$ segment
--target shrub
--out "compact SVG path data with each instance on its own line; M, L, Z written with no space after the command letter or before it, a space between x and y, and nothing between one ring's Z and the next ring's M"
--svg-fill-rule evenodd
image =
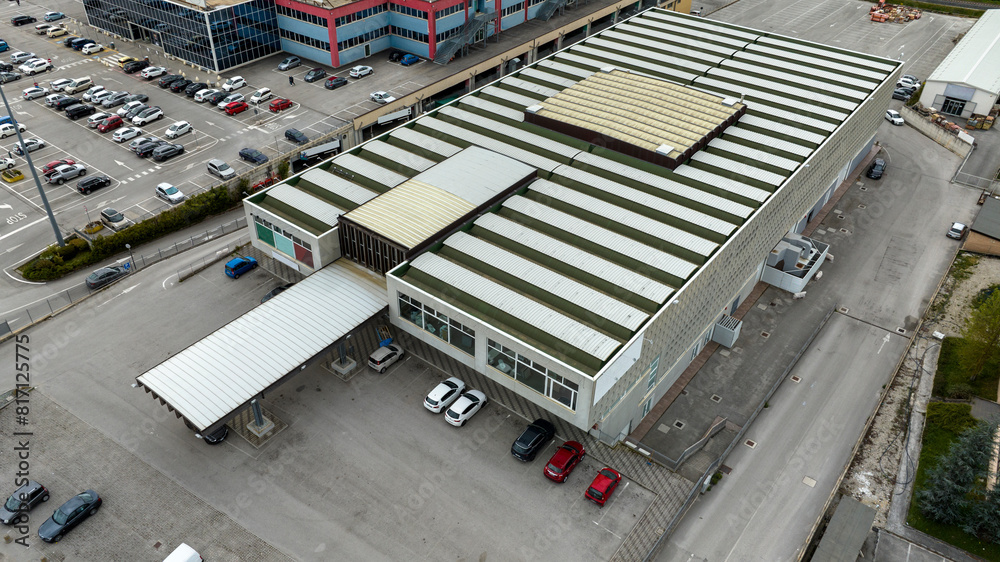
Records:
M279 163L277 170L277 175L279 180L283 180L287 178L290 166L288 160L284 160Z

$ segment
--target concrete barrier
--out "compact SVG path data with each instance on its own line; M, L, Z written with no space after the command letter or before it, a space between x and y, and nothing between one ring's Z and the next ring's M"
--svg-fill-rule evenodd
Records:
M933 123L927 118L921 115L911 108L904 105L900 110L900 114L903 116L906 123L947 149L964 158L972 151L972 143L958 136L952 134Z

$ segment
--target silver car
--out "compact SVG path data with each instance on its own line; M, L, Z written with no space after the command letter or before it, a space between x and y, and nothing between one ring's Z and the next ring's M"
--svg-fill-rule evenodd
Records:
M101 105L106 108L110 108L115 107L124 103L126 98L130 96L129 92L123 92L115 92L110 95L101 102Z
M47 178L48 183L52 183L60 185L71 179L85 175L87 171L86 167L81 164L73 164L71 165L63 165L56 167L54 171Z

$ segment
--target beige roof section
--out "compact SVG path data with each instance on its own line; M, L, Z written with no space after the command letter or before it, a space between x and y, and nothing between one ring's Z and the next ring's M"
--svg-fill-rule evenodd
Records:
M667 156L676 157L722 125L744 106L736 100L729 100L729 105L724 103L725 98L662 80L619 70L598 72L538 104L542 109L534 112L539 115L600 133L654 152L664 145L673 148Z
M427 183L415 179L411 179L344 215L344 218L350 220L408 248L413 248L419 244L475 209L474 205L455 195Z

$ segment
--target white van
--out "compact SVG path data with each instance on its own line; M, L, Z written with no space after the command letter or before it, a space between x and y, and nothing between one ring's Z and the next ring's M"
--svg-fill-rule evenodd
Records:
M264 87L256 91L250 98L249 102L252 104L258 104L271 98L272 94L271 89Z
M189 546L182 542L163 562L202 562L203 560L199 553Z
M63 90L65 94L74 94L78 92L87 90L94 85L93 84L91 77L87 76L72 80Z

